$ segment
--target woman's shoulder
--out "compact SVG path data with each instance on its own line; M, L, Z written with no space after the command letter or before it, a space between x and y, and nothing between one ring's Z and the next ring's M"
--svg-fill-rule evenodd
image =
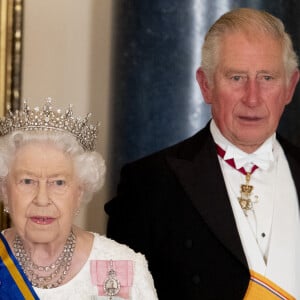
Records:
M136 252L125 244L122 244L103 235L101 235L97 233L93 233L94 237L93 251L95 256L99 256L104 258L102 259L113 259L111 260L117 259L122 260L120 259L129 260L127 259L135 260L139 260L144 259L144 255L141 254Z

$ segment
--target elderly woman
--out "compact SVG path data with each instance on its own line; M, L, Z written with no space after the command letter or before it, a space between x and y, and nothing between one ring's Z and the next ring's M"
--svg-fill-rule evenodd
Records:
M87 202L102 185L106 166L101 156L94 150L97 128L89 123L88 116L84 119L74 118L71 107L63 113L59 110L53 110L51 105L49 98L43 108L31 110L24 101L23 111L11 113L0 121L0 165L1 193L5 212L10 214L13 226L1 233L0 253L0 299L140 299L146 300L157 299L156 292L144 256L133 251L127 247L98 234L89 232L75 226L73 221L82 202Z

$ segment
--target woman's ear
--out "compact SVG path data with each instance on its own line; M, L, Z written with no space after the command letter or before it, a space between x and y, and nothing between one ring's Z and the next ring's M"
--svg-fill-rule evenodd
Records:
M7 184L5 179L1 178L0 180L0 184L1 198L2 202L3 200L4 205L7 205L8 203L7 191L7 187L6 184Z
M83 202L84 190L84 186L81 184L78 189L76 208L79 210L80 207L82 202Z
M82 202L83 202L84 188L81 186L79 186L77 193L77 197L75 207L74 215L75 217L79 215Z

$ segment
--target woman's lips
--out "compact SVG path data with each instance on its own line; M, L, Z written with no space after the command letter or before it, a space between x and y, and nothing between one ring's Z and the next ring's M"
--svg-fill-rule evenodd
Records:
M37 216L32 216L34 217L30 217L31 221L37 224L44 225L48 225L52 223L55 219L51 217Z

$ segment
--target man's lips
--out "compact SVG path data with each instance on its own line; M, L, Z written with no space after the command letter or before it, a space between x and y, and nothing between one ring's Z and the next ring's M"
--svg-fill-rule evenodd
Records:
M55 219L56 218L44 216L32 216L34 217L30 217L30 220L35 223L38 224L43 225L47 225L52 223Z
M247 121L252 122L259 121L263 119L262 117L252 116L239 116L239 119L243 121Z

